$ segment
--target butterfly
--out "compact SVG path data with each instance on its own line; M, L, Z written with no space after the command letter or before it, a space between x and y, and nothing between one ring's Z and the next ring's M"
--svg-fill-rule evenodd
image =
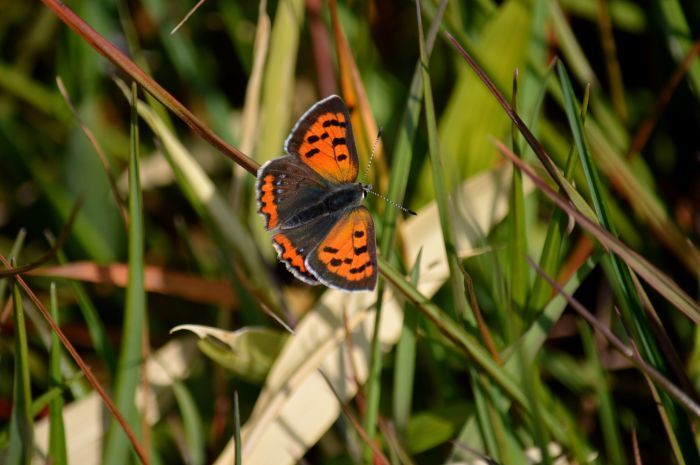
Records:
M378 272L374 224L370 212L361 204L371 186L357 182L359 163L349 113L342 99L335 94L315 103L299 120L284 143L286 155L271 160L260 167L257 173L256 189L259 213L263 216L266 229L272 234L272 241L280 259L294 276L306 283L314 285L320 284L347 291L367 291L375 289Z

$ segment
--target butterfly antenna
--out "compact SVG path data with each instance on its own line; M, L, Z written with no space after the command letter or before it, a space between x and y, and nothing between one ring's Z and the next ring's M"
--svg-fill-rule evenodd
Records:
M365 192L370 193L383 200L393 206L397 208L406 213L416 216L417 214L416 212L407 208L403 206L383 195L371 190L371 186L365 186L364 188Z
M369 170L373 161L374 156L377 146L382 134L382 127L380 127L373 145L368 164L365 170L363 177L363 179L368 180Z

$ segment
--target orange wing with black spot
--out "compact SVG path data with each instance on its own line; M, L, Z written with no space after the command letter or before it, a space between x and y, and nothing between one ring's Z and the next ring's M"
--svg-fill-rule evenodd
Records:
M306 266L315 276L319 281L328 286L350 291L373 290L376 286L378 271L377 264L375 235L373 221L369 210L363 206L359 206L340 217L316 249L309 254L306 260Z
M312 106L299 120L291 132L285 143L286 152L294 155L324 178L335 183L342 183L355 182L358 175L358 158L355 146L349 113L342 99L336 95L331 95Z

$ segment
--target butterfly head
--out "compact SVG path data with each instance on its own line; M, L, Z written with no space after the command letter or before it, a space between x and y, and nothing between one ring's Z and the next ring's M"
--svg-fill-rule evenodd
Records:
M372 192L373 194L373 185L371 184L358 183L362 191L363 197L363 198L366 197L369 192Z

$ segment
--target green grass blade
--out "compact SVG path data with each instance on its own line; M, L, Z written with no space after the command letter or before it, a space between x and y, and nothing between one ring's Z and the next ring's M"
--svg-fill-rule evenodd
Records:
M547 233L545 239L540 258L540 266L549 276L554 276L558 267L560 250L568 221L568 217L564 211L557 209L553 214L551 220L548 225ZM542 275L537 274L533 285L533 289L530 298L529 307L534 311L540 308L544 305L551 295L552 290ZM573 143L569 150L569 154L564 172L564 178L570 182L573 176L576 164L573 162L576 158L574 152L574 146ZM585 122L590 86L587 86L582 105L581 115L582 121Z
M234 430L235 452L235 460L234 465L243 465L242 456L241 428L240 421L239 400L237 391L234 391Z
M418 322L418 314L416 309L407 303L404 307L404 318L401 335L396 348L396 357L394 369L393 398L393 414L397 432L405 439L412 409L413 392L416 357L416 333ZM411 274L411 282L415 287L418 283L422 251L416 259Z
M455 236L451 218L451 213L449 208L447 187L443 156L438 144L438 135L429 69L429 60L423 34L419 0L416 0L419 36L419 44L422 67L423 94L429 145L429 156L432 168L434 193L439 212L440 224L447 253L450 272L450 278L454 305L456 314L460 318L473 322L473 316L469 311L469 305L466 300L466 292L456 251L454 238Z
M136 390L140 380L143 336L146 314L146 299L144 283L144 230L142 197L139 174L139 142L136 84L133 84L132 91L131 143L129 169L129 244L128 263L129 267L121 348L115 383L115 404L131 427L138 431L140 423L135 401ZM130 448L127 438L116 421L112 420L105 441L105 449L103 457L105 465L119 465L126 464L129 456Z
M182 423L184 427L187 456L185 458L186 463L194 465L201 465L205 463L205 452L206 448L204 424L199 413L197 404L193 396L182 382L175 382L173 385L173 391L180 411Z
M58 395L53 397L49 404L50 426L49 449L49 455L52 464L59 465L68 464L67 459L65 429L63 421L63 402L62 391ZM58 336L52 332L51 337L49 372L50 378L49 387L52 389L61 389L63 382L60 365L62 356L62 351ZM50 286L51 313L53 318L57 325L60 325L60 316L56 292L56 285L52 282Z
M30 375L30 365L25 317L22 296L19 286L15 284L13 291L13 301L14 305L13 320L15 331L15 348L13 394L13 407L10 420L10 441L8 453L6 460L8 465L28 465L32 463L33 445L33 422L31 414L31 407L32 401Z
M413 157L413 147L423 103L423 89L422 62L418 59L412 78L400 127L398 131L394 148L387 196L398 203L402 204L410 177L409 173ZM399 211L394 208L385 208L382 222L383 226L380 247L385 254L394 248L396 219ZM427 57L431 55L437 33L440 27L447 1L443 0L435 14L426 38L425 47Z
M598 355L596 345L589 325L580 320L578 326L585 352L592 369L592 379L597 399L597 403L600 409L600 417L601 431L606 448L607 454L607 459L606 463L613 465L620 465L626 463L624 455L624 449L619 430L618 423L619 414L615 408L615 404L610 394L611 390L610 383L606 377Z
M528 243L525 224L527 212L525 210L525 199L523 187L522 174L518 170L514 170L512 175L508 224L510 272L510 301L515 314L510 314L510 321L530 321L530 315L524 313L527 309L526 305L529 285L529 268L524 258L528 251ZM517 127L513 123L511 134L513 150L515 154L522 157L521 145ZM514 111L518 112L518 75L516 71L513 80L512 104ZM520 333L517 329L514 333Z

